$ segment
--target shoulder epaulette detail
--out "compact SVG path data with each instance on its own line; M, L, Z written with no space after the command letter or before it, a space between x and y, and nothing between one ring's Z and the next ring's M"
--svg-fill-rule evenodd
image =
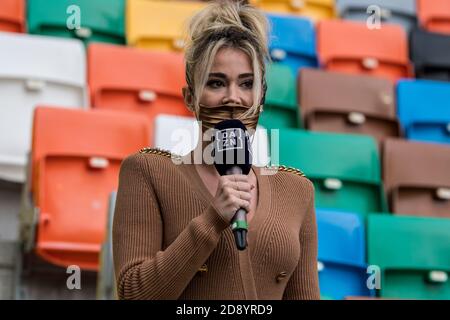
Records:
M278 166L266 166L267 169L277 169L279 173L280 172L290 172L292 173L306 178L306 175L300 170L293 167L289 167L282 165Z
M163 156L174 159L180 159L181 157L181 156L174 154L173 155L170 151L154 147L145 147L138 151L142 154L154 154Z
M298 169L293 167L289 167L282 165L280 165L278 169L278 171L281 171L290 172L303 177L307 177L306 176L302 171Z

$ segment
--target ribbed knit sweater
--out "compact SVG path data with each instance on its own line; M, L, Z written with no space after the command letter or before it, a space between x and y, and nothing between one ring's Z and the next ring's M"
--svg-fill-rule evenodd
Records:
M126 158L121 165L113 228L113 251L118 295L120 299L194 299L198 300L217 299L223 300L246 299L319 299L317 260L317 234L314 205L314 188L312 182L298 173L281 170L272 175L264 175L260 167L253 167L258 182L258 202L256 211L249 225L247 250L237 251L233 234L229 225L212 204L213 197L192 164L175 164L169 156L151 153L136 153Z

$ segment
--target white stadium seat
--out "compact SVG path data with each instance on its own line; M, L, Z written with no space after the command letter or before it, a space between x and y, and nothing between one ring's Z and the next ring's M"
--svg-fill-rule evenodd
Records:
M85 50L80 40L53 38L49 37L4 33L0 32L0 94L2 98L0 104L0 179L15 182L23 182L25 178L26 155L30 148L33 110L38 105L54 105L73 108L80 108L87 105L86 84L86 71Z
M184 156L194 149L197 141L198 141L198 124L195 118L162 114L156 117L155 122L155 146L162 149L171 151L173 153ZM268 136L267 132L262 126L258 126L252 144L253 164L256 166L263 166L267 165L269 161L268 158Z

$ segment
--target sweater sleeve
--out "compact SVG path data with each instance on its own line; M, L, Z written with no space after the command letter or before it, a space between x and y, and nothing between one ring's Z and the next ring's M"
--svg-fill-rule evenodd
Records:
M317 259L317 232L316 217L314 203L314 187L310 181L313 190L303 224L301 228L299 237L301 250L299 262L286 287L283 298L285 300L320 300L320 294L318 278Z
M215 208L211 205L193 219L172 243L163 250L163 222L160 211L157 197L150 181L143 176L142 161L146 161L144 155L138 154L126 158L122 163L119 176L119 185L114 216L113 229L113 253L119 299L177 299L182 293L202 265L207 259L218 244L221 234L229 225L220 215Z

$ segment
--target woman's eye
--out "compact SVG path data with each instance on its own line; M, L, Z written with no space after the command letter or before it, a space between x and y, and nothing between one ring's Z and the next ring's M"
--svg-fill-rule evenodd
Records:
M250 81L247 81L243 83L242 84L243 87L249 89L251 89L253 86L253 80L248 80Z
M222 81L216 80L211 80L207 82L207 86L213 88L218 88L223 86L224 85Z

